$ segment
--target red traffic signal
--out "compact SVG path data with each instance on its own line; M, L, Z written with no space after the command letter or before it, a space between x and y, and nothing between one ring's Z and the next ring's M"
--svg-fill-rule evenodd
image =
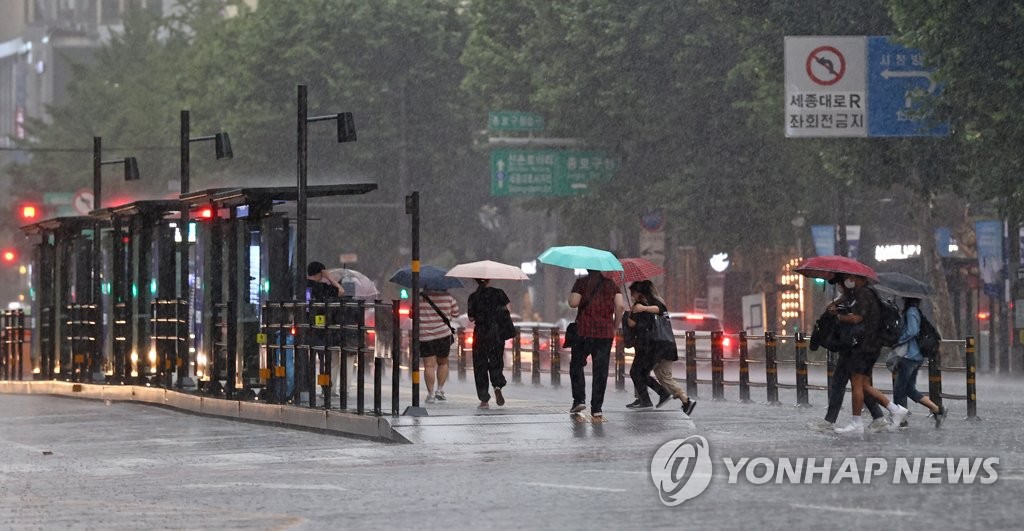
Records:
M201 207L201 208L190 213L190 217L195 220L211 220L214 216L214 211L212 207Z
M4 264L12 264L16 262L18 258L17 250L12 249L5 249L0 253L0 257Z
M29 222L34 221L38 218L39 210L35 205L31 204L24 204L19 209L19 214L22 220L22 221Z

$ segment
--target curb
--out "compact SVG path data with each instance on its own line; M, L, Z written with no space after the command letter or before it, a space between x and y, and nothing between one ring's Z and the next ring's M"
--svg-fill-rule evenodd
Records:
M188 394L166 389L129 385L84 384L58 381L0 381L0 394L49 395L87 399L132 402L165 407L200 415L234 420L277 425L290 428L316 431L335 435L362 438L385 442L407 443L411 442L395 430L387 417L362 416L351 413L276 404L229 400Z

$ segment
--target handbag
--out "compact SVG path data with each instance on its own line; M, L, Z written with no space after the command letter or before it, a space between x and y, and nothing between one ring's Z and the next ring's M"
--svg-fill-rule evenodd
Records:
M565 348L571 348L575 345L578 340L578 327L576 322L572 322L567 325L565 332L562 347Z
M906 357L909 347L907 343L903 343L891 349L887 355L885 362L887 369L891 372L895 372L900 359Z
M851 350L860 343L864 332L864 327L862 323L850 324L839 322L837 316L825 311L816 322L810 338L810 349L815 352L819 346L831 352L839 352Z
M506 340L514 338L516 335L516 329L511 317L509 310L506 308L499 309L498 322L499 334L502 340Z
M675 338L671 323L667 313L663 313L659 314L655 314L652 328L650 332L650 340L653 342L675 342Z
M627 311L623 313L621 324L622 335L624 348L635 348L637 343L638 335L636 328L628 325L628 321L630 317L631 312Z

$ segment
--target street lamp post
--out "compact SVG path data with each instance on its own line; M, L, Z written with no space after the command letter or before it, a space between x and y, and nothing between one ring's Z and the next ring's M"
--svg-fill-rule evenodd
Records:
M304 300L305 276L302 272L306 266L307 215L307 156L308 124L312 122L335 120L337 125L338 143L354 142L357 138L352 113L346 112L314 117L307 117L307 86L298 84L297 119L297 204L295 274L293 293L293 300Z
M91 297L95 310L95 326L94 331L95 343L88 369L94 371L98 368L99 354L102 349L102 340L103 318L101 292L101 271L102 265L100 224L98 220L93 225L91 287ZM102 137L93 137L93 210L99 210L102 206L101 168L105 165L123 164L125 181L139 180L139 172L136 157L131 157L102 161Z
M215 144L215 150L216 160L234 158L228 133L222 132L211 135L192 138L190 134L190 111L182 110L180 114L180 193L183 198L190 190L190 143L195 142L214 140ZM179 231L181 235L181 241L178 249L179 255L180 278L179 283L180 287L179 296L187 318L189 314L190 302L188 285L189 233L189 213L188 206L182 202ZM187 363L179 363L178 368L177 388L181 388L187 373ZM187 345L184 353L178 353L179 362L187 357L188 351ZM187 337L191 323L187 323L185 328Z

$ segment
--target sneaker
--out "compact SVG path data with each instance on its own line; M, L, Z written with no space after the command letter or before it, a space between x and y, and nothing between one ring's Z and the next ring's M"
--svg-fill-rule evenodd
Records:
M596 421L603 421L603 413L600 411L592 411L592 415L591 413L592 418Z
M835 433L842 435L863 435L864 431L864 426L861 424L855 424L851 422L851 423L846 426L838 428L835 428Z
M627 405L627 408L635 410L644 409L649 409L654 407L653 403L649 402L644 402L638 401L633 404Z
M675 398L670 394L665 394L660 397L658 402L655 407L659 408L661 407L672 399Z
M481 402L477 407L477 409L489 409L489 405L488 402Z
M819 419L818 421L812 422L807 425L811 430L824 433L830 433L834 432L835 428L834 424L824 419Z
M872 433L876 433L890 431L890 425L888 421L883 417L881 418L873 419L871 423L867 427L867 431Z
M935 428L938 429L940 428L947 416L948 411L944 406L940 406L940 411L933 415L935 423Z
M626 407L631 409L636 407L641 403L641 399L636 399L631 403L626 405Z
M503 406L505 403L505 399L503 396L501 389L496 387L494 391L497 406Z
M682 411L688 416L690 416L696 405L697 401L693 399L688 399L682 406Z
M586 408L585 404L583 403L574 403L570 409L570 413L579 413L585 410Z
M435 399L441 401L446 401L446 397L444 391L442 390L438 390L435 394Z
M910 411L907 408L897 405L898 411L891 413L892 420L892 424L897 426L901 424L906 418Z
M432 395L427 395L425 399L425 402L428 403L434 403L435 401L435 397Z

